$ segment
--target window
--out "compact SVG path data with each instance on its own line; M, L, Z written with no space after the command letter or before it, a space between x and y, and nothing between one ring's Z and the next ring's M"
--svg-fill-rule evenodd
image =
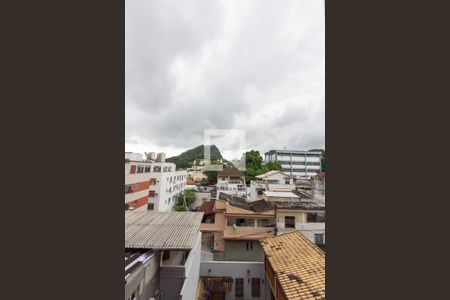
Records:
M170 259L170 251L164 251L163 254L163 261Z
M145 173L149 173L151 169L151 167L149 166L145 166L145 170L144 171Z
M315 244L319 245L323 245L325 244L324 241L324 234L316 234L314 235L315 239Z
M155 197L155 193L156 195L155 191L149 191L149 197Z
M244 295L244 279L242 278L236 278L235 281L235 297L243 297Z
M260 278L252 278L252 297L260 297Z
M151 178L149 182L150 185L156 185L156 178Z
M136 173L136 165L132 165L130 168L130 174L132 174Z
M295 230L295 216L285 216L285 228L294 228Z
M285 179L285 184L290 184L290 180L289 179Z
M154 203L148 203L147 209L150 210L154 210Z
M131 193L132 189L130 188L133 186L129 185L125 185L125 194Z
M143 173L144 169L144 166L142 165L138 165L137 169L137 173Z
M247 251L252 250L253 250L253 241L249 241L247 242L246 243L246 249Z
M319 212L321 213L307 213L307 223L325 223L325 213L323 212Z
M161 167L159 166L155 166L153 169L154 172L161 172Z

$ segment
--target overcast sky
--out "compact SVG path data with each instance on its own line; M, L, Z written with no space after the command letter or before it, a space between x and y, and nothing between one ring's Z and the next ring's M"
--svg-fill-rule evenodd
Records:
M165 0L126 0L126 7L126 87L126 151L141 152L148 151L164 152L171 156L203 143L203 129L246 129L246 148L258 150L262 153L271 149L285 149L308 150L314 148L323 148L325 143L325 42L324 1L314 0L254 0L224 1L210 0L170 1Z

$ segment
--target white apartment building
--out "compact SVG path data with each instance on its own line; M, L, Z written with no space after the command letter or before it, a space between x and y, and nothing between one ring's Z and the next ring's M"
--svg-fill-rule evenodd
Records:
M175 204L177 195L186 188L187 171L176 171L176 165L172 163L164 163L139 161L125 160L125 209L152 210L150 211L161 212L171 211Z
M289 192L295 189L295 185L294 178L285 172L275 171L270 171L260 175L256 176L256 180L252 180L250 183L250 193L249 200L254 201L262 199L264 191L281 192Z
M247 197L247 189L245 181L244 172L237 170L224 170L224 171L218 171L217 184L216 184L218 195L220 191L225 193L242 197Z
M321 152L315 152L292 150L272 150L265 153L265 162L277 162L281 164L285 172L292 176L303 178L309 178L316 175L317 173L321 172Z
M148 210L159 212L164 212L171 211L176 204L178 194L186 189L187 170L176 171L176 165L173 163L152 163L152 169L150 181L149 194Z

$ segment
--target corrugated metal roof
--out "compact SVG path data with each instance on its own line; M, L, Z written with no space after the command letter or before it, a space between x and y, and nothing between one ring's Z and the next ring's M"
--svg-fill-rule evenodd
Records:
M172 249L192 249L195 243L203 215L201 212L161 212L139 211L125 211L125 249L153 249L157 250Z

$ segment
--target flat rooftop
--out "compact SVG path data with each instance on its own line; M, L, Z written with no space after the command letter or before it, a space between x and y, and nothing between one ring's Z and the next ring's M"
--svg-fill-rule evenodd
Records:
M203 216L203 212L162 212L140 211L125 211L125 249L140 249L173 250L177 249L182 250L189 250L194 247L199 229Z
M277 192L267 191L263 191L263 194L267 195L269 197L274 197L291 198L300 198L300 197L292 192Z

